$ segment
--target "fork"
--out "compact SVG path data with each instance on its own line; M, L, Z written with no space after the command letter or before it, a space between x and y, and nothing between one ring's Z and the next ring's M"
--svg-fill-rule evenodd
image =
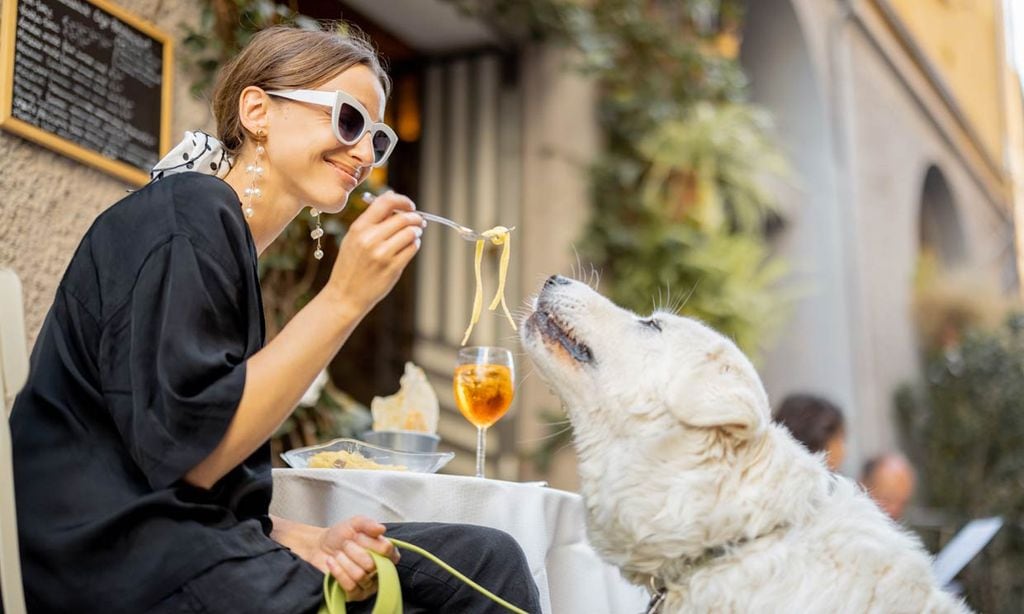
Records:
M491 238L468 227L459 224L447 218L437 215L420 211L415 211L425 220L445 225L457 231L462 239L473 242L481 240L487 240ZM367 204L372 203L376 196L370 192L363 192L361 199ZM514 226L508 229L509 233L516 228Z

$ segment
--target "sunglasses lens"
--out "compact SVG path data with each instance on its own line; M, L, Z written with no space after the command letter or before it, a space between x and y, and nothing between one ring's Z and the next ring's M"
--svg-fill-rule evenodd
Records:
M389 135L381 130L377 130L373 135L372 143L374 155L374 161L377 163L381 162L387 154L392 143Z
M364 127L364 120L362 114L354 107L346 103L341 106L338 116L338 126L341 137L346 141L350 143L355 141L362 135Z

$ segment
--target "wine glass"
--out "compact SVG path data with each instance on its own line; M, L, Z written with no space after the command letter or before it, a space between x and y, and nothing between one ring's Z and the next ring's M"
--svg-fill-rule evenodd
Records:
M484 477L486 429L498 421L508 410L513 398L514 364L512 353L508 349L497 347L467 347L459 350L453 380L454 395L457 407L465 418L477 427L476 477Z

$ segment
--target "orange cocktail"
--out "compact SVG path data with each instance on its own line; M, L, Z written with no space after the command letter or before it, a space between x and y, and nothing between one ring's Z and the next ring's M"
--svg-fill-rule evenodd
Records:
M512 370L505 365L482 364L466 364L456 367L453 381L456 404L465 418L478 427L486 428L491 426L505 414L510 406L513 396Z
M514 393L514 363L512 355L507 349L496 347L469 347L460 349L453 377L453 388L456 404L463 416L477 427L477 450L476 477L484 477L486 430L504 416L510 407Z

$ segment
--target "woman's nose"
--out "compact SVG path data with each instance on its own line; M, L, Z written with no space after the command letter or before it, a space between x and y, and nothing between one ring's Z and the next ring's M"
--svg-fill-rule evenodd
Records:
M351 152L353 156L360 161L363 166L370 166L374 161L373 147L372 142L373 136L371 132L365 132L362 136L352 147Z

